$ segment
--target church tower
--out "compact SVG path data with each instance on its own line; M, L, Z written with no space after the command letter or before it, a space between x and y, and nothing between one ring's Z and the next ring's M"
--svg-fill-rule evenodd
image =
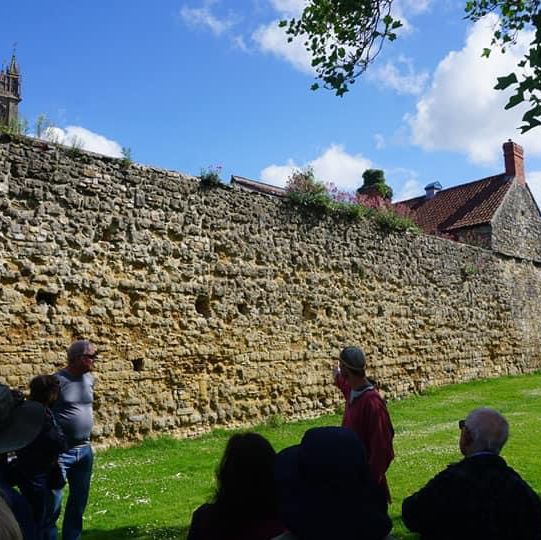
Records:
M0 125L9 126L18 121L18 105L22 99L21 96L21 79L19 67L16 62L15 53L13 53L9 65L0 69Z

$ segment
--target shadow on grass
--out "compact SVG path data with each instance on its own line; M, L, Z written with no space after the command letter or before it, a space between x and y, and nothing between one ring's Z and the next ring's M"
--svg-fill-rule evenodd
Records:
M84 536L85 540L162 540L185 540L188 532L188 527L159 527L153 528L149 526L130 526L116 529L101 530L99 529L85 529Z

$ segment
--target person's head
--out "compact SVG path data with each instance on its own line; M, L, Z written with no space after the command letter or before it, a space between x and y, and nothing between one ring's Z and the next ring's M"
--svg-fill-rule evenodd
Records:
M22 540L22 534L19 526L11 510L1 495L0 498L0 540Z
M21 393L10 389L7 385L0 384L0 454L18 450L26 446L36 438L42 427L45 417L45 409L41 404L31 401L25 401Z
M358 435L349 429L341 427L322 427L309 429L304 435L300 444L282 450L276 457L275 480L280 514L286 526L296 537L317 540L321 538L383 538L390 531L392 524L387 514L385 495L380 487L376 485L371 474L365 449Z
M508 439L509 431L508 421L498 412L493 409L484 407L478 408L469 413L465 420L459 421L459 426L461 431L459 444L461 452L466 456L479 452L490 452L498 455Z
M350 346L345 348L341 351L339 359L340 361L340 370L345 379L357 378L361 379L366 377L365 371L366 365L365 354L361 348Z
M92 370L94 361L95 361L98 355L95 345L88 340L78 339L71 344L67 350L68 369L75 375L81 375Z
M48 407L52 405L57 400L59 392L59 383L56 377L52 375L40 375L33 378L29 383L30 395L30 399L38 402Z
M217 488L214 500L219 526L232 530L258 517L272 515L276 507L273 483L273 473L276 454L270 443L259 434L249 432L233 435L229 440L217 470Z

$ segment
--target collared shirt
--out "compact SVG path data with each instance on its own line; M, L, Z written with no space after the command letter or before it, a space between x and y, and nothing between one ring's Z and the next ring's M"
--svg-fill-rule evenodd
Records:
M366 392L366 391L374 389L373 385L368 384L360 387L356 389L352 389L349 396L349 403L351 404L356 399Z

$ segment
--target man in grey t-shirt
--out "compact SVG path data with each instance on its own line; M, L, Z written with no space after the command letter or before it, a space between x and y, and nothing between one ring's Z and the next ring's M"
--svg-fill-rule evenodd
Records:
M66 505L62 528L62 540L77 540L81 537L84 511L88 500L93 461L93 454L90 442L93 423L93 398L94 378L90 373L98 354L94 345L86 340L77 340L71 344L67 351L68 365L55 374L60 384L59 398L53 407L53 412L66 437L68 450L60 455L59 461L69 485L69 494ZM56 522L60 514L62 498L62 490L54 490L51 495L51 513L46 536L47 540L55 540L57 536Z

